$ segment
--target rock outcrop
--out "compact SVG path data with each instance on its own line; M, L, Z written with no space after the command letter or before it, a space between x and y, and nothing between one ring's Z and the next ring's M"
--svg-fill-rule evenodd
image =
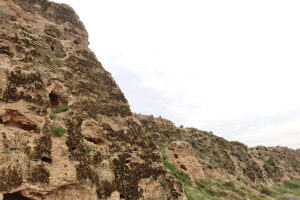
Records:
M88 47L88 34L75 12L69 6L55 3L44 0L1 0L0 47L0 167L0 192L5 200L12 199L62 199L84 199L88 200L97 199L161 199L186 199L180 182L173 180L170 174L162 165L160 152L153 142L147 143L143 140L144 131L139 121L133 117L128 103L120 89L111 76L102 66ZM161 186L161 182L166 182L171 190L165 191Z
M259 199L259 195L264 199L272 198L259 193L265 182L271 185L284 183L300 176L300 152L282 147L258 147L250 149L237 142L229 142L208 132L190 128L177 128L170 121L149 116L133 114L127 101L120 89L109 73L102 66L88 46L88 34L73 9L66 5L53 3L47 0L0 0L0 199L9 200L17 199L24 200L68 200L93 200L100 199L117 200L121 199L134 200L161 200L210 199L206 194L222 199ZM243 186L243 192L237 185Z

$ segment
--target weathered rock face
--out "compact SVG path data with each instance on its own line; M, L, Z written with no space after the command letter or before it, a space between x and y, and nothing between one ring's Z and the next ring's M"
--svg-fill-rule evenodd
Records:
M178 171L172 172L175 176L179 173L178 170L188 175L197 187L191 186L182 179L188 199L274 199L261 193L260 190L266 184L270 186L277 184L282 184L288 181L300 178L300 154L299 150L294 150L283 147L267 147L260 146L253 148L248 148L244 144L237 142L229 142L222 138L215 136L211 132L201 131L194 128L179 128L173 125L170 121L152 116L139 115L135 115L140 121L148 134L154 136L155 144L164 143L164 148L165 166L170 169L175 169L170 164L176 167ZM202 194L208 196L201 196Z
M282 147L267 148L263 147L248 149L240 143L231 143L211 133L190 128L178 128L170 121L149 116L132 114L127 101L112 77L102 66L88 47L88 34L74 11L69 6L53 3L46 0L0 0L0 199L9 200L50 200L54 199L61 200L95 200L100 199L117 200L121 199L134 200L161 200L210 199L209 195L213 195L214 199L269 199L265 196L260 197L259 190L263 182L270 184L279 183L295 178L299 178L300 168L300 152ZM244 189L238 189L236 185L241 185Z
M0 193L4 200L15 199L32 199L36 200L69 199L91 200L98 199L186 199L181 183L173 179L161 162L161 155L156 144L144 140L146 134L140 123L132 114L126 99L109 73L103 68L94 55L88 48L88 35L83 25L74 11L69 6L53 3L46 0L0 0L0 137ZM161 186L162 182L168 184L168 191Z

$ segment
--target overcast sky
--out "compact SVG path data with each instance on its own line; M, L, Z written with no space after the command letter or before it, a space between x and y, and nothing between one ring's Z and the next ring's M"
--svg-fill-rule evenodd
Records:
M89 33L90 47L95 53L105 69L109 71L117 82L128 100L132 110L137 113L151 114L172 120L178 126L182 124L186 127L195 127L202 130L212 131L217 135L229 140L238 140L250 146L260 145L275 146L280 145L300 149L300 0L294 0L204 0L125 0L86 0L55 0L55 2L66 3L73 7L85 25Z

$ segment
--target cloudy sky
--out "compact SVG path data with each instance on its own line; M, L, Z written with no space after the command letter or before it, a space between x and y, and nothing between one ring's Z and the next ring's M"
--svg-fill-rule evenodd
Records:
M238 140L250 146L260 145L275 146L280 145L300 149L300 0L204 0L109 0L91 0L87 1L77 0L55 0L55 2L66 3L72 6L78 14L89 32L90 47L95 53L102 64L113 76L125 94L134 113L151 114L172 120L177 126L194 127L203 130L213 131L217 135L230 140Z

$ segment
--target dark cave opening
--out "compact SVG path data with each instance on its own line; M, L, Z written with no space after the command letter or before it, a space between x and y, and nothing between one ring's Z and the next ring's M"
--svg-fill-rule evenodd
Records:
M43 162L52 163L52 159L47 157L42 157L41 159Z
M15 192L17 193L11 193L3 194L3 200L32 200L28 198L23 196L20 192Z
M58 95L57 95L52 92L49 94L50 101L51 107L51 108L55 108L58 107L59 103L59 99Z

